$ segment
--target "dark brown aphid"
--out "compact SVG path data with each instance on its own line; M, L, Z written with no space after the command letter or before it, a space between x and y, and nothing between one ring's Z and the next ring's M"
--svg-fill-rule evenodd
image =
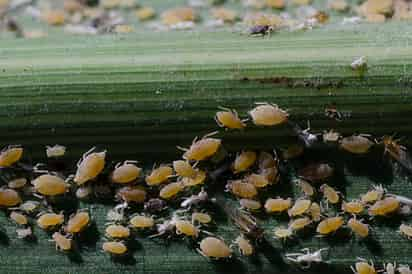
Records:
M156 198L151 198L153 199L149 199L144 205L144 209L146 212L153 213L158 213L164 210L167 206L166 207L166 203L164 200Z
M267 25L255 25L257 26L252 26L249 30L249 34L252 35L256 36L257 35L265 36L273 32L273 28L271 26Z
M325 180L329 178L333 175L335 169L328 164L324 163L317 163L315 164L311 164L307 166L300 170L299 169L298 175L306 180L313 182L316 182Z
M146 197L146 192L143 187L137 186L128 186L120 188L117 192L116 197L128 203L131 202L138 203L142 203L145 201Z

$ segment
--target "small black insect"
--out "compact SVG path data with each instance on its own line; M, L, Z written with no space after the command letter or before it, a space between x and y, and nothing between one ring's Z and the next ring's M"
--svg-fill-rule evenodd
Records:
M273 28L271 26L267 25L258 25L251 27L249 30L250 35L260 35L264 36L270 34L273 30Z

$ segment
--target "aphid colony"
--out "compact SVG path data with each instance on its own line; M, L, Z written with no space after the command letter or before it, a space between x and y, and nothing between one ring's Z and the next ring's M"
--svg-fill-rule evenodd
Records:
M380 140L373 140L367 135L355 135L344 137L334 131L327 131L334 134L334 138L324 138L325 134L315 134L308 129L304 130L290 120L288 112L275 104L259 103L247 113L249 117L241 117L234 109L222 108L217 112L215 118L217 125L225 130L244 130L248 127L263 127L290 126L300 142L286 149L273 147L273 151L259 151L246 148L236 153L229 153L224 148L224 141L219 137L223 132L213 132L195 140L186 148L178 147L182 152L181 158L169 163L156 164L150 170L143 170L137 161L109 162L107 151L95 148L88 150L73 168L68 168L64 161L66 148L58 145L46 148L47 164L28 165L24 163L24 150L22 146L7 146L0 153L0 162L3 184L0 190L0 205L17 227L16 231L19 238L31 237L35 226L48 232L57 249L63 252L72 252L81 244L80 235L93 224L92 212L86 209L59 209L59 201L72 198L88 203L102 200L115 202L115 206L107 213L107 223L104 230L105 239L101 249L113 256L124 256L130 253L129 241L136 236L154 239L184 239L187 244L194 246L200 254L211 259L225 259L235 256L253 256L257 251L261 240L268 235L282 245L294 238L310 234L320 237L351 237L360 241L371 237L372 225L376 220L383 221L398 216L404 217L410 215L412 203L410 198L390 193L381 186L373 186L366 192L349 200L344 196L342 186L336 184L336 163L324 161L309 161L298 167L288 176L284 176L286 168L294 168L292 161L298 161L306 149L324 145L327 149L332 146L344 153L357 157L368 153L375 148L381 148L381 152L410 173L411 162L407 150L391 137L386 136ZM326 253L327 247L312 251L305 249L300 252L285 252L284 260L304 268L310 267L312 263L326 262L322 257ZM219 224L213 220L217 208L221 209L239 230L238 235L230 241L212 233L210 229ZM255 217L264 214L267 218L288 219L287 225L281 225L265 231ZM355 273L376 273L374 265L360 260L353 268ZM407 240L412 240L412 226L406 222L399 225L399 233ZM399 266L398 271L408 274L406 266ZM281 187L290 189L289 194L278 191Z

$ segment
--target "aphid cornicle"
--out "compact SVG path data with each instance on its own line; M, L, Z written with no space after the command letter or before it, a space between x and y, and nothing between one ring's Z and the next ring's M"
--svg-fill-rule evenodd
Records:
M232 253L232 251L229 246L226 245L224 241L218 238L214 237L205 237L200 243L200 247L199 251L203 256L214 259L220 259L227 258L231 257Z
M110 180L114 183L120 184L124 184L134 182L140 175L142 169L138 167L134 164L135 163L130 161L126 161L122 164L120 163L116 165L114 170L113 171L110 176Z
M105 231L105 235L110 238L119 238L117 239L123 238L127 238L130 236L130 232L129 228L125 227L126 226L113 224L106 227Z
M19 193L12 189L6 189L8 188L4 189L0 189L0 207L12 207L17 205L21 203L22 200L21 199Z
M298 231L303 229L305 228L312 223L312 220L308 217L303 217L295 219L294 219L290 221L288 226L290 230L294 231Z
M399 232L410 240L412 240L412 227L411 225L401 224L399 228Z
M81 185L89 181L94 179L103 171L105 164L106 151L100 152L92 152L96 149L92 147L92 149L85 153L82 158L79 162L77 166L77 170L75 176L73 180L77 185Z
M178 176L185 177L191 177L195 175L196 171L190 164L188 161L182 160L178 160L173 162L173 168L175 172Z
M354 214L358 214L362 213L364 209L364 204L359 201L354 201L356 200L349 202L343 202L342 205L342 211L346 212L347 213Z
M128 251L127 247L124 243L115 241L110 241L112 242L107 242L103 243L102 247L103 251L104 251L112 255L123 255Z
M242 198L244 199L240 199L239 202L242 208L252 211L254 211L259 210L262 206L261 202L257 200Z
M295 203L288 211L288 215L291 217L293 217L301 215L307 212L310 208L312 202L311 201L311 200L304 199L300 199L295 202Z
M273 104L266 104L268 103L259 105L250 111L249 110L249 115L250 115L255 125L262 126L272 126L281 124L285 123L288 119L288 113L284 110Z
M245 120L241 120L238 115L238 113L234 110L224 108L220 108L224 111L220 111L216 113L215 118L215 119L217 123L220 127L224 127L228 129L242 129L246 127Z
M348 226L352 231L354 233L358 236L362 238L364 238L368 236L369 234L369 226L366 224L358 220L354 217L348 221Z
M166 165L162 165L157 168L154 168L149 175L147 175L145 179L147 184L147 185L151 186L158 185L167 181L169 177L171 177L173 175L173 171L172 167Z
M245 182L243 182L240 180L237 180L233 181L229 181L226 186L226 189L232 193L234 195L241 198L245 198L250 199L255 197L258 193L256 188L253 184Z
M220 139L207 137L208 136L210 136L215 133L211 133L202 138L203 139L197 140L195 139L189 149L182 149L186 152L183 154L183 158L190 161L200 161L208 159L216 153L220 147L222 142Z
M274 198L270 198L266 200L264 207L266 212L269 213L279 213L283 212L287 210L291 207L292 201L290 198L286 199L279 198L273 199Z
M130 222L131 227L139 229L145 229L152 228L154 225L154 220L152 217L141 215L136 215L132 217L129 222Z
M26 225L28 224L28 220L26 216L24 214L14 211L10 213L10 219L12 219L16 224L21 225Z
M241 153L237 155L233 165L233 171L235 174L238 173L248 170L255 162L257 158L256 152L252 151L242 151Z
M146 192L144 188L140 186L127 186L121 188L117 190L116 194L116 198L128 203L130 202L137 203L142 203L145 201L146 197Z
M175 182L167 185L162 188L159 193L159 197L163 199L171 199L173 198L184 189L184 185L180 182Z
M362 260L356 263L354 268L352 265L351 268L354 273L355 274L375 274L377 273L374 266L372 262L369 264L367 261L362 259Z
M323 184L320 188L320 190L323 194L328 203L335 204L339 202L340 200L339 192L338 192L333 188L326 184Z
M73 234L78 233L84 230L90 223L90 216L88 212L84 211L80 211L69 218L68 222L65 228L65 232Z
M374 203L368 210L369 215L372 216L386 216L395 212L399 210L400 206L400 202L396 199L392 197L388 197Z
M328 235L336 231L340 228L341 228L344 223L344 221L342 217L338 216L336 217L330 217L325 219L318 224L317 229L316 231L321 235Z
M5 167L9 167L11 166L20 160L23 154L23 148L20 146L16 145L12 145L2 149L0 153L0 167L5 168Z
M371 141L367 138L361 135L352 135L354 136L345 137L341 139L340 143L340 147L345 150L351 153L356 154L362 154L367 153L374 144L375 143Z
M37 220L37 225L41 228L45 230L56 227L56 226L61 225L64 221L64 215L62 214L48 213L44 213L46 214L42 214Z
M32 183L36 191L41 194L47 196L63 195L68 189L68 184L66 184L65 180L62 178L56 175L50 174L45 174L38 177L32 181Z
M68 251L72 249L72 240L69 238L58 232L54 232L52 236L52 238L56 245L56 249L63 251Z
M241 254L241 255L246 256L250 256L254 254L254 248L250 241L242 235L241 235L237 237L234 242L238 247Z
M331 177L334 173L334 168L329 165L329 164L324 163L320 163L318 164L311 164L298 171L298 176L303 178L304 179L312 182L316 182L325 180Z

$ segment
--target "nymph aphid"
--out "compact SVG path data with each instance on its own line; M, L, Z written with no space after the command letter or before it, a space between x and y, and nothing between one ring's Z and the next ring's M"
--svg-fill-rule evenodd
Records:
M254 248L250 241L242 235L239 235L234 241L234 245L235 243L238 247L240 254L244 256L250 256L254 254Z
M109 241L111 242L107 242L103 243L102 247L103 251L104 251L112 255L117 256L126 254L128 250L127 246L124 243L115 241Z
M182 160L178 160L173 162L173 167L175 172L178 176L185 177L191 177L195 175L196 173L196 171L188 161Z
M353 233L362 238L364 238L368 236L369 234L369 226L361 221L356 219L356 217L352 217L348 222L348 226L351 230Z
M59 232L54 232L52 236L53 241L55 242L56 248L58 250L64 251L68 251L72 249L73 247L72 243L72 239L71 239L64 235Z
M351 266L351 268L354 273L355 274L376 274L377 272L375 269L375 268L372 261L369 263L365 260L360 258L357 258L361 261L358 261L355 265L355 267Z
M10 214L10 219L12 219L16 224L21 225L26 225L28 224L28 220L26 216L25 215L21 213L16 211L12 211Z
M321 220L322 214L322 210L321 206L318 203L314 202L313 202L310 207L310 208L308 212L310 215L313 221L317 222Z
M288 199L276 198L277 199L269 198L271 199L267 199L264 206L266 212L269 213L280 213L286 211L290 208L292 204L292 201L289 197Z
M412 227L411 225L401 224L399 228L399 232L410 240L412 240Z
M197 223L206 225L212 222L212 218L209 214L200 212L194 212L193 214L192 212L192 217L191 219L193 224L195 224Z
M304 199L300 199L295 202L295 203L288 211L288 213L290 217L295 217L304 214L309 210L312 203L311 200Z
M46 154L48 158L55 158L62 157L65 155L66 151L66 147L61 145L57 145L57 144L53 146L46 146Z
M243 182L240 180L237 180L233 181L229 181L226 185L226 190L231 192L234 195L240 198L246 198L250 199L254 197L258 194L256 187L252 184L251 183Z
M198 140L194 139L189 149L179 148L185 151L184 155L183 153L183 158L190 161L200 161L205 160L209 158L215 154L219 149L221 145L222 141L219 139L209 137L216 134L216 132L212 132L212 133L205 135L202 139Z
M2 188L0 190L0 207L13 207L21 203L21 201L22 201L18 192L12 189Z
M327 250L327 248L323 248L311 253L309 248L304 248L301 253L289 253L285 254L285 255L288 260L298 264L301 268L305 269L310 268L312 263L322 263L323 261L322 256L322 252L326 250Z
M367 153L374 144L374 142L373 142L363 135L352 135L354 136L345 137L340 140L340 147L345 150L351 153L356 154L362 154Z
M215 118L215 119L217 123L220 127L224 127L228 129L242 129L246 127L245 121L246 123L247 119L243 120L239 118L238 113L234 110L226 108L221 107L222 111L217 112Z
M262 206L261 202L257 200L249 199L242 198L244 199L240 199L239 202L242 208L243 208L250 211L255 211L259 210Z
M19 145L10 145L10 146L3 148L0 152L0 168L4 168L9 167L13 165L20 160L23 154L23 148Z
M9 181L8 183L8 187L12 189L20 189L26 186L27 182L27 179L23 177L19 178L17 178Z
M130 229L122 225L114 224L112 224L107 227L106 226L105 233L106 237L113 239L124 239L129 237L130 235Z
M139 177L142 169L136 166L136 161L126 161L122 163L118 163L115 167L115 168L111 174L110 177L111 182L119 184L125 184L133 182Z
M89 211L80 211L75 214L72 215L69 219L65 228L65 231L68 233L74 234L78 233L82 231L90 224L91 220L90 216L88 212Z
M200 242L200 246L199 253L206 257L213 259L219 259L230 258L232 255L232 251L229 246L226 245L224 241L218 238L214 237L206 237Z
M353 200L354 201L347 202L343 202L341 207L342 211L351 214L359 214L363 212L364 208L364 204L359 201Z
M340 193L333 188L326 184L324 184L320 187L320 191L323 193L325 200L326 198L327 203L333 204L337 204L340 200Z
M260 174L253 173L251 174L250 174L245 177L245 181L252 184L257 188L263 188L269 185L270 182L269 181L267 177L267 176Z
M370 208L369 206L368 212L370 216L386 216L399 210L400 206L400 202L396 199L392 197L388 197L374 203Z
M177 219L175 223L176 233L177 235L182 234L182 235L194 238L197 238L199 234L199 230L192 222L185 220Z
M83 155L82 159L78 162L77 166L77 170L73 180L79 185L81 185L89 181L94 179L103 171L105 164L106 151L98 152L94 152L96 148L92 148L87 152Z
M362 195L361 196L361 202L365 204L368 203L373 203L379 200L381 200L385 192L385 189L380 185L378 186L374 186L373 189Z
M150 198L144 205L144 209L146 212L153 213L158 213L162 211L167 208L166 202L164 200L156 198Z
M290 229L292 231L297 231L301 230L305 228L312 223L312 220L308 217L303 217L295 219L294 219L289 222L288 229Z
M298 175L304 179L309 181L312 182L317 182L325 180L331 177L334 173L334 168L328 164L324 163L321 163L317 164L311 164L298 171Z
M184 177L180 179L180 182L186 187L190 187L200 185L205 183L206 179L207 176L205 171L197 169L196 168L195 174L191 177Z
M288 121L288 113L284 110L278 107L277 105L265 103L261 103L263 104L260 104L250 111L249 110L249 115L250 115L255 125L262 126L272 126L282 124Z
M238 154L234 162L233 167L233 171L235 174L241 172L248 170L255 162L257 158L257 156L255 152L253 151L243 151L239 154Z
M285 241L286 240L293 237L293 230L290 228L286 228L281 227L274 229L274 235L277 239Z
M51 174L47 174L41 175L35 179L31 182L33 185L36 191L42 195L47 196L52 196L61 195L67 192L69 186L65 181L64 179L59 176L55 174L49 173Z
M47 213L42 213L37 220L37 225L41 228L45 230L51 229L56 227L60 225L64 222L64 216L63 214Z
M143 215L136 215L132 217L129 222L130 222L130 226L133 228L142 229L149 229L153 227L155 223L154 224L154 220L152 217Z
M172 167L166 165L162 165L156 168L153 168L150 174L146 176L145 180L146 180L147 185L152 186L161 184L167 182L168 179L173 175L173 171Z
M146 192L144 188L140 186L127 186L121 188L117 190L116 194L116 198L126 203L144 203L144 202L146 198Z
M171 199L173 198L180 193L184 189L184 185L180 182L175 182L166 185L161 189L159 193L159 197L163 199Z
M306 195L304 196L310 197L314 195L315 194L315 190L311 184L306 181L302 179L297 179L296 181L296 185L298 185L303 193Z
M343 218L339 216L335 217L330 217L325 219L318 224L317 229L317 233L319 233L321 235L328 235L335 232L343 226L344 222Z

